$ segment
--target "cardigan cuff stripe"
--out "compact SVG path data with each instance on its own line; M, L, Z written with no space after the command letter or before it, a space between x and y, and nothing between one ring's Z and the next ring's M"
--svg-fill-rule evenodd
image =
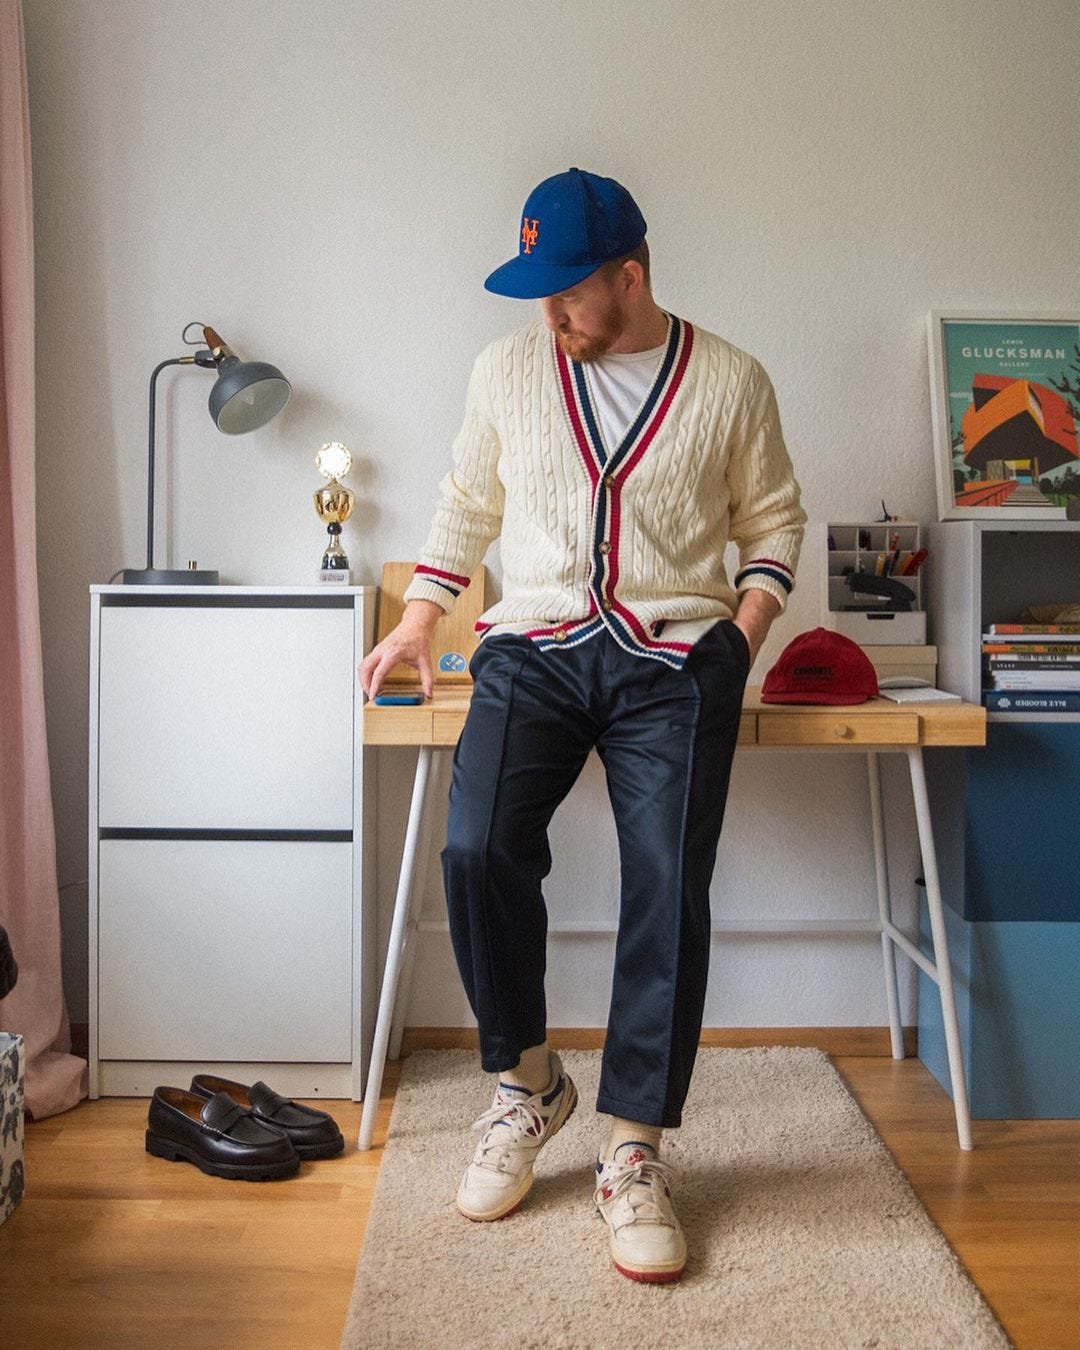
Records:
M443 585L456 596L470 584L470 578L424 564L418 564L414 570L414 576L418 576L437 584Z
M755 563L745 567L736 574L735 581L736 588L740 588L754 576L768 577L779 584L787 594L791 592L793 583L789 569L781 570L780 566L773 565L767 566Z
M794 578L794 573L790 567L776 559L761 557L748 560L746 566L757 565L763 565L778 568L785 572L789 577Z
M406 604L415 599L422 599L434 602L447 613L451 612L456 602L456 593L449 587L428 577L415 576L404 591L402 599Z

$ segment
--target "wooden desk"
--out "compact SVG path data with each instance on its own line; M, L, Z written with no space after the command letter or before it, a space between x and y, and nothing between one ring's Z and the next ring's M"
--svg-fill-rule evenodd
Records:
M879 698L855 706L787 705L762 703L757 686L746 689L738 741L740 745L828 747L833 745L867 747L873 745L890 749L908 746L977 746L985 743L986 710L977 705L960 702L901 705ZM363 740L365 745L453 747L459 738L469 708L471 689L437 689L433 699L418 706L380 706L366 701L363 711Z
M959 1144L964 1151L972 1148L968 1103L931 818L922 757L923 747L984 745L986 738L986 712L981 706L960 702L900 705L880 698L852 706L762 704L759 687L746 689L738 741L743 748L855 752L867 756L870 814L892 1051L895 1059L904 1058L894 955L898 947L939 986ZM362 713L364 746L418 746L419 753L361 1123L359 1148L369 1149L386 1055L399 1053L416 935L410 932L410 913L418 865L422 877L429 833L423 829L435 751L453 749L464 725L472 689L437 690L433 699L418 706L380 706L367 702ZM909 767L933 942L933 961L893 924L886 866L886 846L879 757L883 753L904 753Z

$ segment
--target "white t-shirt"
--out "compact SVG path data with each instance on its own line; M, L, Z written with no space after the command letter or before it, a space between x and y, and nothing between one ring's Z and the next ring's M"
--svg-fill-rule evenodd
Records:
M600 421L603 438L609 454L614 453L653 384L667 345L665 344L640 352L622 354L610 353L585 365L593 403Z

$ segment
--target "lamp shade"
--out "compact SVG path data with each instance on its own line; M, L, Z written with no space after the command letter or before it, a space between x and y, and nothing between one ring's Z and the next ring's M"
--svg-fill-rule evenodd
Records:
M291 385L275 366L259 361L242 362L232 354L218 361L219 375L209 395L209 411L219 430L226 434L241 434L257 429L269 421L286 406L291 394Z

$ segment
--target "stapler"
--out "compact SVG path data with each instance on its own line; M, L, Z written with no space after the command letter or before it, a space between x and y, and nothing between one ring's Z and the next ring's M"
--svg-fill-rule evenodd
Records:
M869 610L901 613L913 611L915 604L915 592L903 583L891 577L878 576L862 571L853 571L845 575L845 583L857 602L843 607L848 610ZM873 600L868 599L863 603L858 603L859 597L877 597Z

